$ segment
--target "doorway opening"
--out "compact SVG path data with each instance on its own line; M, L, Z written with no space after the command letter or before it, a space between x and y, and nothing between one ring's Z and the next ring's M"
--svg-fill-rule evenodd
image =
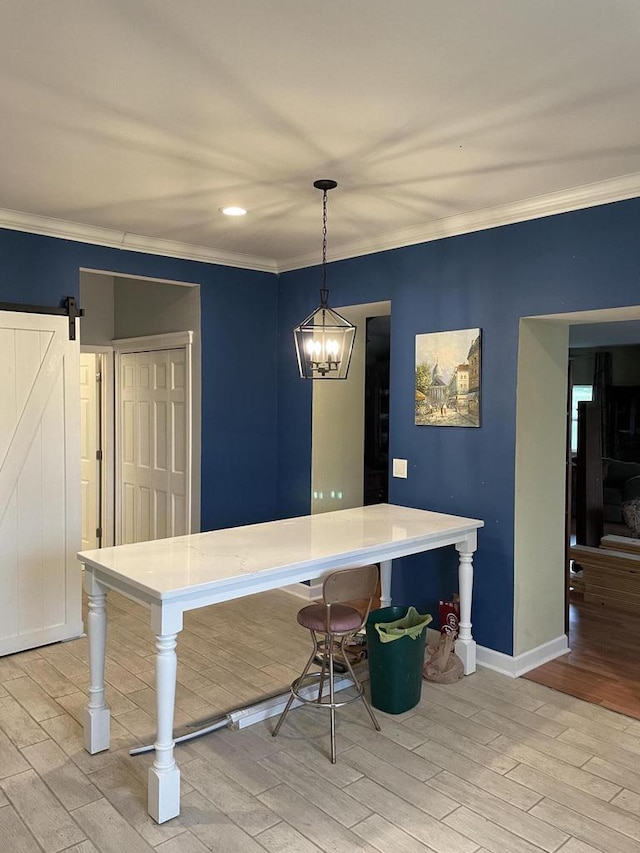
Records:
M364 505L388 502L389 428L390 356L390 315L366 318L365 376L364 468Z
M116 430L117 410L115 350L118 341L148 339L160 335L171 338L171 334L191 332L188 397L191 411L188 470L180 474L190 482L186 498L190 504L189 512L183 513L188 520L185 532L198 532L200 527L201 389L200 294L199 284L118 275L105 271L80 269L80 304L84 311L80 334L81 348L90 365L92 354L101 367L93 373L101 378L98 395L100 405L95 437L86 439L86 449L96 455L92 465L88 462L82 466L91 470L94 483L93 490L82 482L90 505L83 517L83 539L93 531L96 547L120 543L123 526L117 514L123 504L122 498L124 487L121 466L117 466ZM161 524L151 538L171 534ZM87 401L87 411L95 412L93 404ZM97 524L93 525L92 514L97 516ZM177 372L173 364L168 371Z
M566 550L570 527L565 521L565 508L570 506L572 458L567 434L570 426L570 398L567 377L570 345L595 324L602 325L602 332L612 334L617 325L638 333L638 324L627 322L640 320L640 306L575 313L522 319L520 325L516 443L514 653L538 661L522 670L529 678L609 707L607 696L594 692L593 685L603 685L603 677L612 679L609 691L617 710L637 715L638 694L627 708L618 703L626 691L623 668L618 664L626 659L636 670L626 685L638 681L637 655L629 652L640 647L640 638L632 630L633 616L624 605L612 612L597 604L591 622L579 621L579 614L569 601ZM609 638L614 640L611 659L590 671L584 664L584 641L597 644L600 659ZM629 630L625 637L611 630L613 625L625 624ZM563 622L568 609L570 616L567 636ZM590 384L583 381L574 375L575 384ZM598 459L597 470L602 471L602 460Z
M364 506L368 482L365 477L365 438L367 434L375 437L375 447L369 446L376 466L382 465L385 444L387 449L387 463L384 471L376 467L375 473L379 480L388 480L388 379L378 378L380 385L387 383L386 395L381 395L376 423L370 423L369 419L376 410L375 401L367 411L366 401L367 351L368 330L379 335L380 360L385 349L388 362L390 302L378 302L340 308L336 309L357 328L351 363L347 379L338 381L313 381L312 443L312 481L311 512L315 513ZM370 346L370 359L374 360L376 344ZM369 499L370 503L381 501Z

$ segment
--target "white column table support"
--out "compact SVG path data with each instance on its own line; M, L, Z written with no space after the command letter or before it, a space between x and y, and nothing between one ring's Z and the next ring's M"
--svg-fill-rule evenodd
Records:
M462 659L465 675L475 672L476 666L476 643L472 636L471 608L473 585L473 554L476 549L476 532L474 531L464 542L456 543L459 559L458 577L460 604L460 617L458 635L455 647L456 654Z
M391 605L392 560L390 560L380 562L380 574L381 596L380 605L382 609Z
M151 624L156 637L156 711L157 731L155 745L155 759L148 772L148 813L160 824L180 814L180 771L175 761L174 752L175 743L173 731L177 668L177 657L176 653L177 635L183 626L182 611L177 607L152 605Z
M84 586L88 597L88 625L90 680L88 692L88 703L85 710L84 725L84 745L86 750L92 754L108 749L110 740L110 711L105 699L105 684L104 680L106 647L106 588L96 580L92 571L88 566L85 570Z

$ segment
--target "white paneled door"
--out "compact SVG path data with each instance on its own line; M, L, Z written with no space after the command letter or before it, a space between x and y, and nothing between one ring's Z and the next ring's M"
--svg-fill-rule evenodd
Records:
M80 635L83 630L81 608L81 568L76 558L80 545L80 526L79 341L69 341L69 321L67 317L0 311L0 472L0 654L5 654Z
M119 418L118 443L121 476L119 502L119 542L124 544L186 534L190 527L189 508L190 420L187 353L185 347L153 351L122 353L119 358Z

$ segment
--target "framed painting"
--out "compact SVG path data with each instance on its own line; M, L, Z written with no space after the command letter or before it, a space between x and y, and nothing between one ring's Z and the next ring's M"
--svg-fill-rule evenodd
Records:
M466 329L416 335L415 354L415 425L474 427L480 427L481 377L481 329Z

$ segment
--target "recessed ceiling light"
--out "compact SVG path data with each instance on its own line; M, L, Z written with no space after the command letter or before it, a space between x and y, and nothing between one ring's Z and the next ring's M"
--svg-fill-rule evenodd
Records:
M228 216L242 216L246 214L247 210L241 207L237 206L227 206L219 208L219 211Z

